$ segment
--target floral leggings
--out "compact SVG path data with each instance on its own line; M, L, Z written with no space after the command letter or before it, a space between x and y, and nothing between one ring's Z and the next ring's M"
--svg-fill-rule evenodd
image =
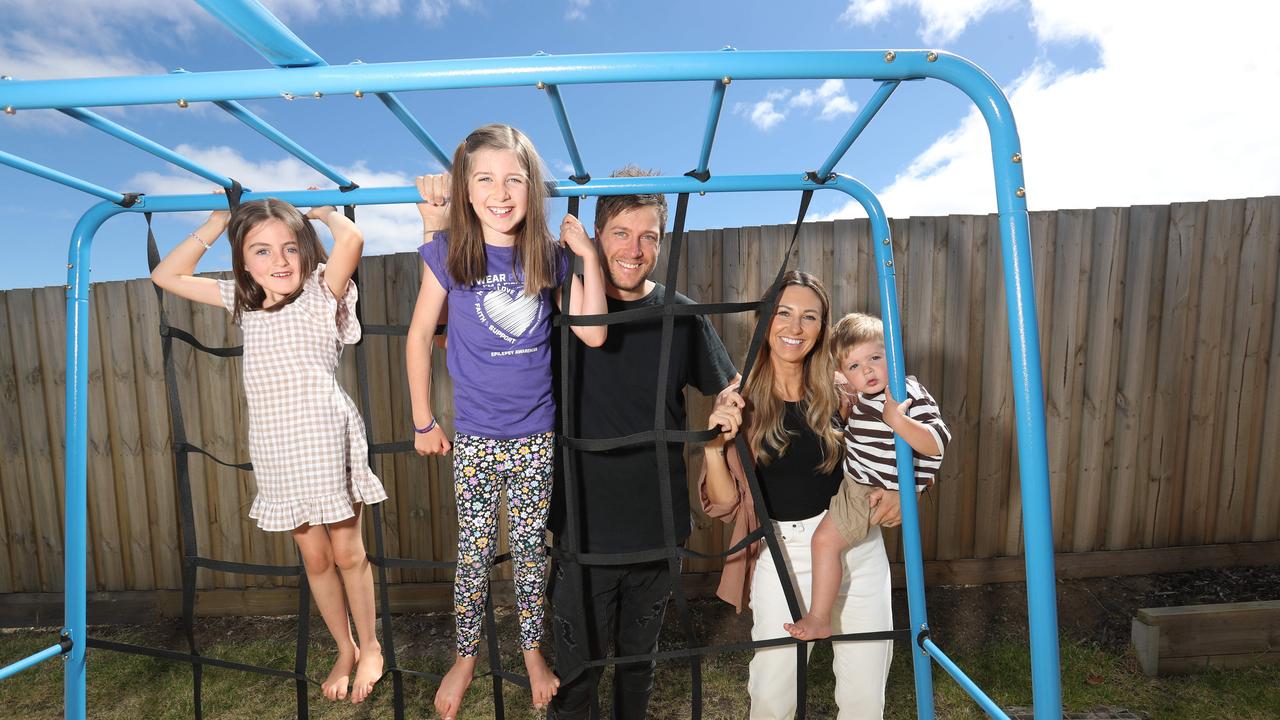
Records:
M554 433L546 432L513 439L495 439L458 433L454 442L454 481L458 520L458 551L454 588L454 602L458 655L476 656L489 586L489 571L496 551L499 496L505 484L507 492L510 554L513 569L522 651L541 646L547 561L544 549L554 455Z

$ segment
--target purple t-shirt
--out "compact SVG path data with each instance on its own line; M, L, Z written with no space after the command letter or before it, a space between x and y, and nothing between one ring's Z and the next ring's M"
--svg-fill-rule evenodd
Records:
M447 367L454 384L455 426L460 433L499 439L508 439L555 430L555 417L549 344L552 291L548 289L533 296L525 295L523 271L513 271L514 248L485 245L487 276L475 286L460 285L447 273L447 233L436 233L433 241L418 247L418 252L447 293L449 305ZM556 282L562 282L567 271L566 255L558 253Z

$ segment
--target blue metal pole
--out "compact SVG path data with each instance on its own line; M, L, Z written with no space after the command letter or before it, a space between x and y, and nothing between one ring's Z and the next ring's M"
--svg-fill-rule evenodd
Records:
M913 638L928 630L928 624L918 504L915 483L912 449L900 436L895 436L895 446L902 520L902 538L909 607L909 627ZM881 312L890 377L890 392L898 399L906 399L905 366L891 237L886 220L879 228L873 221L872 235L881 304ZM931 666L927 656L911 646L918 718L932 720L934 712Z
M327 62L290 30L262 5L254 0L197 0L199 4L270 62L278 67L300 67L327 66ZM404 105L391 93L376 93L380 100L447 170L451 164L449 157ZM365 94L357 87L354 91L361 97Z
M544 88L550 101L575 172L575 177L584 178L588 176L579 153L568 116L558 89L554 84L546 84Z
M0 164L4 164L14 168L99 197L114 203L122 202L124 195L25 159L0 150Z
M451 158L397 97L391 93L377 93L378 98L401 122L436 159L446 171L451 169Z
M727 86L731 79L727 77L713 81L712 97L696 172L700 174L705 173L708 169L710 156L714 139L716 133L726 91Z
M343 187L351 186L353 182L338 171L327 164L239 103L234 101L215 101L214 104L230 114L337 184Z
M99 203L88 210L76 225L69 248L66 314L66 382L65 445L66 449L64 544L64 636L71 639L73 646L66 660L64 687L64 712L66 720L84 720L86 713L85 685L87 576L87 478L86 474L89 340L90 251L94 235L105 220L123 211L122 207L107 203Z
M988 696L947 656L931 640L923 639L922 644L923 648L944 670L950 674L960 687L974 699L990 717L1000 720L1009 720L1007 714ZM1060 714L1054 717L1061 717Z
M990 133L1002 246L1002 255L1014 385L1015 419L1022 501L1028 611L1035 715L1043 718L1060 717L1062 712L1051 501L1049 489L1039 334L1033 286L1033 272L1021 153L1017 129L1007 100L995 81L974 65L971 71L953 78L952 83L971 98L985 118Z
M191 160L129 129L90 111L77 108L60 108L59 111L90 126L114 136L136 147L172 163L227 189L232 188L233 180L206 168Z
M704 183L687 176L652 176L632 178L594 178L588 184L580 185L568 180L556 181L550 188L554 196L586 195L593 196L663 193L795 191L811 189L842 191L866 205L875 201L873 193L856 179L839 174L822 185L815 184L799 173L782 174L714 176ZM276 198L298 206L331 205L367 205L413 203L422 202L415 187L409 186L375 188L361 188L345 193L332 189L309 191L267 191L245 192L241 201ZM212 194L148 195L135 206L128 208L117 207L118 212L147 212L207 211L225 208L225 198ZM880 227L887 233L887 220L873 219L873 228ZM873 218L883 218L883 210L877 210Z
M384 92L514 86L641 82L712 81L728 76L736 80L765 80L851 78L898 80L932 77L954 84L997 88L979 68L960 56L923 50L840 50L832 51L768 51L640 53L585 55L539 55L522 57L424 61L205 72L146 76L0 82L0 107L27 108L176 103L181 98L189 102L280 98L286 93L297 95Z
M886 81L881 84L871 98L859 113L845 134L817 172L818 177L822 178L827 176L882 107L900 83L899 81Z
M255 0L197 0L199 5L273 64L279 67L308 67L326 65L325 61L268 10Z
M48 659L56 656L62 654L63 648L61 644L56 644L48 648L2 668L0 668L0 680L3 680Z

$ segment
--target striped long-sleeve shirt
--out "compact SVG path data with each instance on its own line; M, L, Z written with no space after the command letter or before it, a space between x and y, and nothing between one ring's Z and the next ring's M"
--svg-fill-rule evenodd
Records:
M899 488L893 432L883 420L884 396L882 392L870 395L861 395L851 410L844 429L846 479L873 486L893 490ZM907 392L912 401L907 415L921 423L933 434L938 446L944 450L952 435L941 417L941 412L935 400L915 378L908 376L906 380ZM920 491L934 483L943 457L942 453L932 457L913 450L916 487Z

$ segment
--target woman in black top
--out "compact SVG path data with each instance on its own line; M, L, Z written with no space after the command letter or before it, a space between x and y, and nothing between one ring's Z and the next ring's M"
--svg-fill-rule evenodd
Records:
M734 524L730 544L735 544L757 527L756 513L736 448L729 442L738 431L745 432L769 517L787 563L789 577L803 607L811 589L810 541L841 481L844 448L840 428L840 393L834 382L835 366L828 349L830 303L821 281L806 272L789 271L758 359L748 380L746 398L722 392L709 424L726 432L705 446L701 504L708 514ZM843 559L844 579L832 617L835 634L892 629L889 568L879 527L873 527L867 539L851 548ZM748 605L753 613L752 640L787 637L783 624L792 620L773 560L761 540L727 559L717 594L740 611ZM841 720L882 717L892 641L834 643L835 697ZM752 719L792 718L796 708L796 670L794 650L788 645L758 650L751 661L748 686Z

